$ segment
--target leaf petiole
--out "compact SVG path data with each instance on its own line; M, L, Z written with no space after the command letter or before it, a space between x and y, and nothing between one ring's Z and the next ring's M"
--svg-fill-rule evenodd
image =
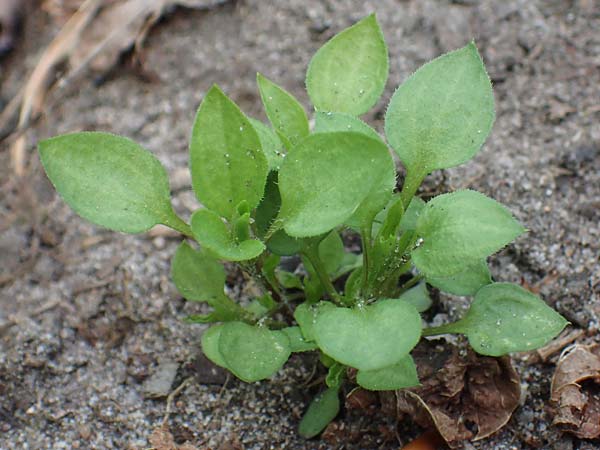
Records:
M434 327L427 327L422 330L422 336L431 336L447 334L454 334L461 333L462 320L460 320L455 322Z
M415 195L418 189L426 175L426 173L422 173L416 170L407 169L406 177L404 181L400 196L405 209L407 209L412 199Z
M186 222L173 212L170 217L167 217L163 220L162 224L171 228L179 232L185 236L190 238L194 238L191 228Z
M329 296L335 303L342 304L342 300L340 296L333 285L325 267L319 255L318 249L319 247L319 241L315 241L303 249L303 253L312 265L321 283Z

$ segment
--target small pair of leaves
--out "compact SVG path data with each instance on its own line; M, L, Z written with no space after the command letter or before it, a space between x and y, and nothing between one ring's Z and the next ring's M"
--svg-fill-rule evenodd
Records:
M242 380L248 382L258 381L269 377L276 373L289 358L291 351L289 337L282 331L276 331L261 327L252 326L242 322L229 322L213 326L204 332L201 342L203 351L207 357L216 364L229 370L236 376Z
M357 116L366 112L376 103L382 93L387 80L389 67L387 49L383 35L374 14L372 14L338 34L320 48L313 57L307 70L306 85L309 96L317 111L346 113Z
M446 277L464 272L467 267L476 265L488 256L499 250L525 231L504 206L480 193L468 189L438 196L426 204L419 217L416 229L418 237L422 239L422 245L412 251L412 260L416 267L428 277Z
M220 258L230 261L242 261L252 259L258 256L264 251L265 247L261 241L254 239L248 239L238 243L219 215L207 209L200 209L193 214L191 220L191 226L194 237L199 243L214 253Z
M263 152L260 139L252 124L235 103L228 98L215 84L207 93L199 108L194 122L190 144L190 166L192 178L192 186L197 197L207 208L228 219L232 219L236 212L237 206L243 202L247 203L249 210L253 210L258 204L263 196L267 176L269 169L266 156Z
M123 137L101 132L82 132L58 136L39 143L39 152L42 164L48 177L66 203L82 217L94 223L113 230L131 233L138 233L146 231L157 224L165 224L185 233L189 228L174 212L171 205L169 184L166 172L156 157L134 142Z
M419 340L421 331L421 319L415 307L408 303L397 299L384 299L367 306L352 308L335 307L319 308L311 330L320 349L328 355L343 364L362 370L374 370L384 368L399 362L402 358L406 356Z
M243 309L224 294L224 286L226 277L224 269L214 256L210 254L205 250L195 250L187 242L182 242L177 249L171 262L171 277L180 294L189 301L205 301L214 308L213 312L205 316L198 315L189 317L189 321L202 323L239 320L245 315Z
M385 119L385 133L389 143L397 153L410 175L417 178L422 177L434 170L453 167L470 160L481 147L490 131L495 117L494 101L491 83L474 42L465 47L441 56L422 66L396 90L389 104Z
M393 171L393 161L384 143L360 133L350 132L313 133L298 144L294 149L293 154L286 158L279 174L279 188L282 203L279 217L284 229L290 236L299 237L316 236L327 232L343 223L353 215L367 198L380 190L382 177Z
M499 356L513 352L529 351L543 346L557 335L568 324L566 320L539 298L530 292L517 285L509 283L493 283L482 288L478 291L469 309L464 317L457 322L440 327L446 332L453 333L461 333L467 335L471 347L480 354L491 356Z

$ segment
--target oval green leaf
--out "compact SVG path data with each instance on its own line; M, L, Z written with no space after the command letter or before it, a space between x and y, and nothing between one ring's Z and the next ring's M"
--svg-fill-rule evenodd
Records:
M228 369L226 363L219 350L219 342L221 331L223 327L222 323L210 327L204 331L201 337L201 345L204 355L217 366Z
M394 390L402 389L417 386L420 384L415 363L410 355L407 355L397 363L391 366L380 369L367 371L359 370L356 377L357 383L362 387L373 391Z
M223 325L218 342L218 349L228 369L241 380L248 382L258 381L269 377L276 373L288 359L291 353L289 339L283 332L270 330L266 328L253 326L240 322L229 322Z
M250 121L230 99L215 85L207 93L199 108L194 122L190 144L190 166L192 178L192 186L197 197L203 205L226 218L231 219L240 203L246 201L250 209L254 209L262 198L269 169L267 160L261 148L260 140Z
M457 274L469 266L491 255L509 243L526 230L515 220L509 210L494 200L480 193L468 189L447 194L439 195L427 203L418 219L416 233L423 240L420 246L412 251L412 260L416 267L427 276L442 277Z
M477 293L472 304L463 319L449 326L449 332L462 333L467 335L470 344L477 353L490 356L500 356L508 353L534 350L546 344L561 332L568 323L563 317L551 308L542 300L530 292L517 285L509 283L493 283L480 289Z
M405 301L413 305L418 312L423 312L430 308L432 304L432 301L427 290L426 283L422 282L413 287L400 295L399 300Z
M319 49L312 59L307 71L306 84L309 96L317 111L346 113L357 116L366 112L376 103L383 91L388 75L388 54L383 35L374 13L338 34Z
M364 307L351 309L338 307L319 310L313 328L314 336L319 347L329 356L342 363L361 370L375 370L395 364L408 354L417 343L421 333L421 320L418 312L411 304L395 299L385 299Z
M309 125L305 110L299 102L289 93L259 73L257 76L257 82L266 114L275 130L286 137L292 147L309 134Z
M306 439L311 438L319 434L338 414L340 407L338 388L329 388L315 397L309 406L299 425L299 434Z
M177 289L184 298L191 301L205 301L210 303L223 296L226 277L225 271L221 263L215 258L205 251L199 250L195 250L186 242L182 242L177 249L173 257L171 265L171 277Z
M203 246L211 251L220 258L230 261L242 261L252 259L258 256L264 251L265 247L261 241L253 239L249 239L238 243L232 238L231 233L219 215L207 209L199 209L192 215L191 222L192 232L196 240Z
M126 138L102 132L80 132L55 137L40 142L38 147L41 161L48 177L65 202L79 215L93 223L113 230L131 233L138 233L146 231L157 224L164 224L180 230L187 227L173 211L170 200L170 190L166 172L156 157L134 142Z
M294 148L293 154L286 158L279 174L279 187L282 203L279 216L288 235L295 237L305 237L323 234L340 225L355 213L363 201L371 194L378 191L381 185L382 174L387 174L393 166L393 161L385 145L381 142L359 133L351 132L313 133Z
M491 273L487 264L486 260L482 260L468 266L461 271L454 275L443 277L425 277L428 283L442 291L452 294L462 296L468 296L475 295L479 289L488 284L492 283Z
M389 104L385 119L385 133L389 143L397 153L408 171L424 176L434 170L456 166L470 160L481 147L490 131L495 118L494 101L491 83L474 42L464 47L439 57L421 67L396 90Z

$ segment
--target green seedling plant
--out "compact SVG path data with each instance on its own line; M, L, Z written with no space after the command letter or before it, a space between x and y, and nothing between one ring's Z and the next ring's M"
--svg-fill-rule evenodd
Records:
M466 163L478 152L492 128L495 115L492 86L474 42L419 67L393 94L385 115L385 138L359 118L373 107L384 91L389 69L387 46L375 16L370 15L332 38L312 58L306 76L307 93L315 109L310 122L303 106L288 92L261 74L256 77L268 124L248 116L215 84L205 95L194 121L189 147L193 191L202 206L186 222L173 211L166 171L152 154L127 138L100 132L84 132L58 136L39 143L39 154L47 175L67 204L88 221L119 232L140 233L162 223L185 236L172 259L172 280L183 297L192 302L207 302L211 313L189 316L188 322L212 324L202 335L201 344L206 357L248 383L272 377L295 352L315 352L328 372L323 389L309 406L299 428L304 437L316 436L338 413L340 391L351 367L358 385L370 390L396 390L420 384L411 352L422 337L451 333L464 334L476 353L495 356L539 348L559 333L568 323L542 300L518 285L493 281L485 260L525 232L506 207L481 193L466 189L439 195L426 202L415 195L424 178L432 172ZM457 322L423 328L420 314L431 306L428 285L457 296L474 296L469 310ZM236 263L261 288L261 294L246 303L230 298L225 291L224 261ZM345 250L341 232L360 236L363 250L359 255ZM398 191L394 153L406 170L402 188ZM293 270L289 262L299 261Z

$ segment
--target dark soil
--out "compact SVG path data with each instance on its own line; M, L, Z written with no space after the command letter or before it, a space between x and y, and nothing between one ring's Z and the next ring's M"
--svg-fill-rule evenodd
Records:
M314 449L318 448L397 449L420 431L374 410L344 412L322 440L305 441L296 435L296 426L315 388L307 389L314 360L295 357L272 381L248 385L228 378L200 356L198 342L203 326L182 324L181 319L200 307L184 303L169 280L169 261L179 239L167 234L131 236L108 232L84 222L57 198L40 169L34 151L35 140L69 131L86 129L105 130L133 138L155 153L170 172L177 210L186 217L197 207L186 170L188 137L195 110L207 89L216 81L248 114L262 116L254 75L258 70L283 85L307 105L303 84L308 59L329 37L373 10L377 12L390 49L391 75L384 98L367 118L381 131L384 108L394 88L422 63L475 38L495 85L498 117L490 138L475 160L462 167L432 175L425 186L429 193L468 187L482 191L507 205L531 232L491 259L495 280L522 283L538 293L586 334L580 341L598 340L600 299L600 5L594 0L536 0L486 1L382 0L377 2L296 0L276 2L250 0L227 3L206 12L178 10L151 31L142 54L143 72L124 63L108 74L94 74L50 95L46 115L29 130L32 169L26 180L17 180L10 171L7 143L0 150L0 449L145 449L152 431L160 427L168 405L164 395L189 380L175 400L167 423L177 443L188 441L202 449ZM503 431L481 442L464 444L468 449L594 449L599 443L580 441L553 429L549 390L555 361L537 362L529 355L513 356L522 378L522 404ZM10 100L58 28L47 16L37 8L25 17L23 33L13 53L3 61L0 106ZM463 310L464 300L444 297L436 320L445 320ZM233 297L244 298L246 283L233 273L229 285Z

